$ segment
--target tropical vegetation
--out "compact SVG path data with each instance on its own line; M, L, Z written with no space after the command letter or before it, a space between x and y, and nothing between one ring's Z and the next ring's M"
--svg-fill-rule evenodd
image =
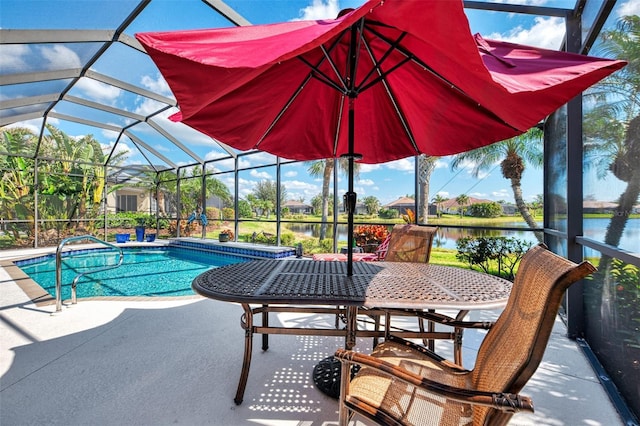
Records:
M504 178L510 181L516 206L521 215L531 229L539 228L523 198L522 189L522 178L527 163L533 167L541 167L543 163L542 139L543 135L540 129L534 127L525 133L510 139L456 155L451 164L451 168L455 170L466 165L471 165L473 176L477 178L481 172L486 172L494 169L499 162L502 174ZM537 231L536 236L539 241L543 240L543 234Z

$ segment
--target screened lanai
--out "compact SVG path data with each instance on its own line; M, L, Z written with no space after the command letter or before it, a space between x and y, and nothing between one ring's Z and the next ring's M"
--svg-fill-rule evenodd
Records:
M133 35L141 32L230 27L336 16L340 9L359 6L363 1L196 1L65 1L3 1L0 5L0 116L3 136L0 146L0 250L55 246L69 236L90 234L109 242L140 225L160 239L185 237L217 239L222 230L232 231L232 240L279 246L299 246L306 252L336 252L345 246L347 228L341 200L348 187L339 162L299 162L258 151L242 152L169 118L180 109L166 81ZM392 227L411 211L415 222L437 225L441 230L434 246L454 251L460 238L489 235L515 237L531 243L543 240L552 250L574 261L589 259L600 269L593 279L570 288L563 311L570 337L579 339L624 419L640 414L640 310L640 167L640 105L638 45L640 4L633 0L464 1L464 5L471 29L485 37L628 61L628 65L552 114L524 136L523 142L539 148L539 164L524 155L525 171L520 179L506 178L500 158L491 159L484 169L480 158L416 157L358 169L356 226ZM452 220L467 215L473 205L485 203L500 209L500 216L518 218L499 222ZM531 220L522 219L523 210L532 213ZM208 222L190 220L194 213Z

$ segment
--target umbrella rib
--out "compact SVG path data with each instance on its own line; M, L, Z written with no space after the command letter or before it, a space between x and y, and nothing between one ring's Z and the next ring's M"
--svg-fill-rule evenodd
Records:
M362 80L362 84L358 92L361 92L376 84L381 80L382 76L390 73L408 61L410 60L407 58L396 65L386 72L382 72L381 67L382 63L387 59L408 33L403 32L394 43L390 45L388 50L381 56L379 61L374 61L370 45L364 38L364 34L360 34L364 41L364 44L372 59L374 66ZM365 85L364 84L377 70L379 75L379 76L372 81Z
M375 80L375 82L379 81L383 86L393 106L400 121L413 148L417 155L421 153L418 147L413 134L408 124L407 120L400 107L386 79L386 76L405 63L409 61L409 58L402 61L393 67L388 71L385 74L380 67L381 62L388 55L384 54L380 61L377 61L369 45L365 42L365 47L371 60L374 65L373 72L377 71L379 75ZM371 83L360 90L364 90L372 85L374 83ZM397 39L399 43L401 38Z
M386 71L382 71L377 65L372 71L378 70L379 76L375 79L366 85L361 87L358 92L362 92L366 90L384 79L388 75L403 65L411 60L410 58L404 58L406 59L398 63Z
M398 52L399 52L412 61L424 68L424 70L430 73L434 76L439 79L453 90L459 93L463 97L471 101L477 105L477 107L485 111L489 115L499 120L507 126L519 132L522 131L521 130L513 126L494 113L494 112L487 108L480 102L473 98L463 90L427 64L409 52L400 45L395 47ZM390 45L393 45L393 41L390 40L385 36L374 29L369 27L371 32Z
M312 74L310 73L300 85L276 116L264 133L259 139L255 145L255 148L258 148L261 143L275 126L294 101L304 88L311 78Z
M345 102L344 101L344 96L346 95L342 94L342 99L339 106L339 112L336 125L336 129L334 138L333 147L333 156L335 157L337 156L339 136L342 120Z
M345 35L347 30L343 30L335 39L328 50L323 44L319 46L323 54L323 56L316 65L313 64L303 57L298 55L298 58L310 68L315 74L313 77L342 93L347 93L348 90L346 82L340 75L333 60L331 59L330 52L332 52L338 44L341 39ZM333 81L329 76L319 69L319 66L326 60L328 60L329 64L342 86Z

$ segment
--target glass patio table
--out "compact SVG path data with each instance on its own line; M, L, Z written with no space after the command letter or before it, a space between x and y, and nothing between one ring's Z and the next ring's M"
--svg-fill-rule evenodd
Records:
M465 269L425 263L383 262L353 262L353 276L347 276L347 262L331 262L300 259L256 260L212 269L195 278L191 286L195 292L208 298L240 304L244 311L240 324L245 331L245 344L242 370L234 402L238 404L242 403L251 361L253 334L262 334L262 350L268 350L268 334L344 336L346 349L352 349L358 337L383 337L389 329L357 329L358 311L374 318L391 314L416 316L417 312L444 310L458 310L455 320L448 323L454 331L394 330L394 334L407 338L450 339L454 344L454 361L461 364L462 329L456 326L470 310L501 308L505 306L511 289L511 282L491 275ZM273 326L269 325L269 316L272 312L336 314L335 328L308 328ZM261 316L261 325L253 324L256 313ZM346 326L340 327L339 318L343 318Z

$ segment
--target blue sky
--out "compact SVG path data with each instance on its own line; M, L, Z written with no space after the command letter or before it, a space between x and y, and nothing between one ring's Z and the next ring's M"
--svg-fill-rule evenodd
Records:
M136 1L120 0L103 1L91 0L78 0L72 3L73 7L61 12L58 7L62 2L3 0L0 4L0 25L4 28L69 28L104 29L106 23L112 29L130 12ZM472 33L478 32L486 38L499 39L553 49L560 47L564 33L564 21L559 18L549 18L493 12L466 10ZM319 19L335 17L341 9L358 6L364 2L359 0L225 0L228 4L253 24L259 24L302 19ZM513 201L510 182L501 177L499 164L476 180L470 173L470 167L455 171L450 169L450 158L444 157L438 160L437 167L431 177L430 198L438 194L448 198L464 194L478 198ZM199 1L154 0L141 16L150 19L138 19L126 33L226 26L230 24L218 18ZM373 194L385 205L401 196L414 194L414 160L410 158L380 165L361 165L359 180L355 184L359 199ZM109 62L96 63L94 67L98 72L171 96L169 89L150 60L132 55ZM306 163L283 168L282 179L290 198L303 199L307 202L321 191L321 182L308 176ZM101 100L129 111L144 112L154 107L153 103L143 103L107 86L90 79L85 79L87 84L78 87L90 99ZM66 122L60 129L76 137L90 132L106 147L114 146L114 133ZM274 167L240 173L240 196L248 194L260 179L276 179ZM527 167L523 179L523 193L525 200L530 201L542 192L542 171ZM198 154L209 159L221 156L223 151L210 147L212 143L188 130L183 130L184 137L196 146ZM58 62L61 68L74 67L80 59L77 52L52 49L46 59L51 62ZM3 73L12 65L19 71L24 65L20 51L10 51L6 45L1 54ZM575 0L512 0L508 2L546 6L572 8ZM640 0L622 0L616 10L618 14L640 14ZM129 163L142 162L142 156L124 142L119 143L118 150L129 151ZM346 191L346 179L340 177L339 193ZM39 121L20 124L39 129ZM605 193L594 194L596 198L609 201ZM255 165L259 159L242 162L244 166ZM84 13L90 9L97 9L100 13ZM140 62L128 67L133 61Z

